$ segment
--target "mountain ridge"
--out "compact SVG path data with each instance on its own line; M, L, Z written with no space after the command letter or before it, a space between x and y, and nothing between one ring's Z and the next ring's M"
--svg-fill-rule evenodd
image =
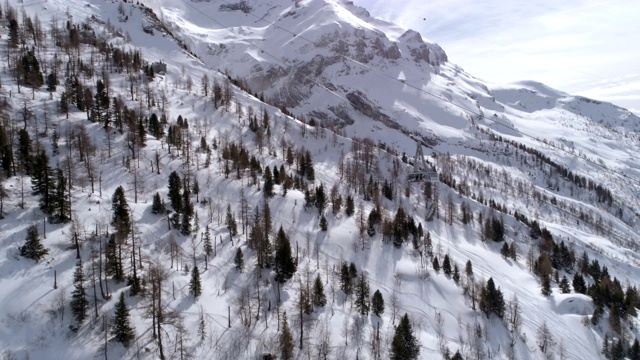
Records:
M70 60L96 65L104 53L103 71L80 70L79 83L89 91L98 93L97 81L108 80L113 101L127 107L137 121L121 128L96 121L94 111L71 108L67 114L57 109L72 76L61 71L57 90L19 88L12 76L2 74L2 93L9 94L5 116L22 120L21 110L29 106L33 113L26 135L51 158L50 165L64 168L73 161L77 172L69 178L73 221L65 224L47 223L36 195L31 194L31 176L19 171L2 182L9 195L1 228L0 278L3 328L0 346L6 354L33 358L162 357L156 326L168 358L261 359L264 353L280 354L281 319L286 310L295 341L300 341L297 358L388 358L398 318L407 311L420 345L420 359L445 358L458 351L466 358L549 358L550 349L565 358L603 358L602 348L638 336L634 302L621 325L613 307L600 308L595 297L571 289L565 294L560 278L584 274L587 284L632 291L640 272L637 237L638 191L634 158L639 153L635 118L620 108L565 94L534 82L506 85L486 84L440 56L428 61L438 50L412 31L383 34L383 21L365 31L356 27L368 14L346 2L325 1L213 2L146 2L164 25L148 29L154 18L149 9L131 3L93 0L68 4L64 0L23 2L27 14L61 19L65 36L76 26L90 28ZM95 256L118 230L112 223L113 192L122 186L130 205L133 232L124 244L126 282L100 273L98 282L114 294L125 293L137 339L128 348L118 344L100 325L113 315L116 298L90 294L89 320L79 324L64 315L72 280L77 255L85 261L85 273L101 267ZM256 246L266 214L272 218L267 236L273 241L283 228L298 266L290 281L276 283L273 268L259 268L261 251ZM379 289L388 308L382 315L362 315L340 280L342 267L351 265L373 290ZM433 186L405 182L414 162L415 138L423 138L427 162L438 170L440 183ZM187 222L194 232L185 236L184 220L155 210L156 195L172 213L184 216L166 183L172 176L186 183L184 199L190 200L197 218ZM30 222L46 233L43 243L51 253L36 263L18 255ZM502 320L485 309L473 294L490 280L503 292L508 317ZM314 307L308 315L301 306L306 285L318 276L325 289L328 304ZM171 316L158 325L149 314L156 270L166 274L159 296ZM311 46L301 37L323 39L325 27L335 26L333 15L347 9L357 14L342 14L337 37L332 29L321 47ZM138 71L115 61L116 47L141 58ZM245 75L257 65L264 67L254 81L277 87L273 92L255 90ZM196 263L201 270L202 296L192 296L189 273ZM539 344L544 324L557 344L543 350ZM213 237L215 255L204 254L204 226ZM232 23L228 29L202 25L218 15ZM66 50L49 39L42 59ZM148 64L164 61L166 74L150 74ZM148 292L134 295L136 270ZM94 152L79 154L79 140L95 144ZM245 5L274 24L263 28ZM244 253L245 270L237 271L237 251ZM238 219L238 235L232 233L229 217ZM101 53L92 49L103 41L112 45ZM285 106L280 95L297 102L297 106ZM137 144L140 128L145 130L144 145ZM219 10L224 5L238 4L236 11ZM72 241L74 232L80 235L82 247ZM350 61L359 57L367 62L364 67ZM584 266L581 253L595 261ZM550 295L540 293L548 280ZM473 275L464 268L473 261ZM58 288L50 289L56 275ZM197 330L204 322L205 336ZM432 50L420 53L421 44Z

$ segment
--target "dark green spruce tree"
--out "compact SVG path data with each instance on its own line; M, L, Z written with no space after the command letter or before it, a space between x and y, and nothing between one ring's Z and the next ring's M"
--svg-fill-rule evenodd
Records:
M322 231L326 232L328 229L328 222L324 214L321 214L320 220L319 222L319 226L321 230Z
M371 309L374 314L378 316L379 316L384 313L384 299L380 291L376 290L373 295L372 297L371 304Z
M324 293L324 288L319 273L315 279L312 292L312 301L313 305L319 307L323 307L326 305L327 301L326 297Z
M189 286L189 291L190 295L197 298L198 297L202 294L202 288L200 276L200 273L197 265L195 265L192 270L190 283Z
M444 274L448 276L451 276L452 272L452 269L450 259L448 254L445 254L443 261L442 268Z
M283 323L281 331L279 337L279 347L282 360L288 360L293 359L293 355L294 347L292 335L288 324L286 310L283 315Z
M151 212L154 214L165 214L166 211L164 203L159 193L157 191L153 197Z
M110 102L109 95L106 87L103 81L100 78L96 83L96 92L94 96L93 106L91 110L91 120L102 124L107 129L110 125L110 115L109 117Z
M43 245L39 237L38 230L36 225L31 225L27 230L27 235L25 243L20 249L20 255L29 259L38 261L48 254L48 250Z
M479 306L481 311L485 313L487 317L492 314L493 314L502 319L504 316L505 307L505 303L503 295L500 289L496 287L494 282L492 278L489 278L485 287L481 290Z
M213 253L214 247L213 249L210 231L208 225L207 225L205 229L204 238L204 243L203 247L205 254L207 257L211 257Z
M30 87L35 88L41 87L44 83L44 79L36 56L33 50L28 50L22 55L21 62L17 65L21 67L20 72L22 76L21 80L23 84Z
M181 193L183 187L182 182L179 174L175 170L169 174L168 195L169 201L171 206L173 210L172 221L174 228L177 228L180 224L180 215L183 209L182 199L183 201L182 192Z
M82 323L87 317L87 311L89 303L87 297L85 286L85 281L82 260L78 259L73 277L73 283L74 289L71 296L70 308L73 316L77 323Z
M297 268L293 258L289 240L281 225L275 238L275 280L281 284L285 282L291 278L295 272Z
M352 294L353 290L353 286L351 280L351 275L350 273L348 264L345 262L343 262L341 267L340 274L340 289L347 295L348 295Z
M400 319L400 321L397 327L391 344L390 355L391 360L417 360L420 353L420 346L417 339L414 334L412 328L408 315L405 313Z
M62 169L58 168L56 172L57 176L56 186L54 198L54 205L53 207L54 211L53 218L55 223L65 223L71 220L71 205L68 196L66 185L66 179L64 173Z
M238 272L242 272L243 271L244 263L244 256L242 251L241 248L238 248L234 257L234 264L235 268Z
M30 136L26 129L18 129L18 148L16 154L19 170L24 171L28 175L32 175L33 153ZM48 164L48 157L47 159L47 166Z
M181 233L186 236L190 235L192 231L192 226L191 222L194 215L194 207L193 203L190 198L190 191L188 187L187 188L186 182L183 191L183 199L182 204L183 206L181 228Z
M132 225L130 215L130 211L123 186L119 186L114 192L112 196L112 219L111 224L116 230L117 236L121 239L126 239L130 233Z
M55 193L56 187L54 170L49 165L49 159L45 151L41 150L34 160L31 169L33 194L40 196L39 204L40 208L45 214L50 215L54 214L55 202Z
M370 292L369 285L367 280L362 273L359 277L355 287L355 299L354 304L356 309L360 315L364 316L368 315L370 308L370 304L369 300Z
M234 215L231 209L231 205L229 204L228 204L226 215L225 223L229 231L230 237L232 237L236 236L238 232L237 227L237 223Z
M115 313L111 320L112 327L111 330L115 340L127 346L135 339L135 333L130 321L129 310L126 305L124 290L120 294L119 300L115 307Z
M111 234L107 242L105 249L105 271L108 276L112 276L114 280L120 282L124 280L124 266L119 255L120 244L116 241L115 234Z

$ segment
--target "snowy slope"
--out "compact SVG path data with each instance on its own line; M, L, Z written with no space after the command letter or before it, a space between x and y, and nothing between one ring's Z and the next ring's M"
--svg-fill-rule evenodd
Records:
M601 262L624 284L635 285L640 276L637 229L640 206L637 195L638 117L613 105L566 94L534 82L505 85L485 84L448 61L442 48L422 40L420 35L370 17L365 10L343 1L246 1L252 11L220 11L225 1L178 2L166 0L144 1L172 34L167 33L139 6L124 4L127 21L119 21L118 2L96 0L69 2L61 0L25 1L20 8L46 22L55 19L89 20L96 32L107 34L112 44L140 49L146 61L165 61L169 70L148 85L155 93L167 96L166 112L171 123L180 115L189 119L194 150L202 138L221 142L238 139L266 166L284 165L282 142L311 151L315 163L316 185L337 186L343 195L353 194L366 213L374 207L342 178L342 159L355 159L354 138L368 137L381 146L374 147L375 166L367 176L391 180L397 166L399 186L394 200L382 199L385 215L391 218L401 206L430 232L439 259L448 254L464 273L464 262L472 260L476 281L492 277L508 299L516 295L522 308L523 327L514 337L515 359L542 359L535 333L545 321L570 359L600 359L603 334L611 329L605 320L595 327L582 322L594 312L591 298L578 294L561 294L554 282L551 297L541 296L539 280L530 273L526 259L529 248L537 248L526 227L512 216L514 211L538 220L556 236ZM85 113L74 111L68 120L56 113L56 127L60 132L84 123L98 149L94 157L101 176L101 191L92 192L81 167L73 194L73 210L85 242L81 253L87 264L92 246L88 238L95 227L105 228L111 220L111 194L120 184L126 189L145 260L162 262L169 274L163 298L168 309L181 313L188 335L183 341L192 358L221 359L257 359L262 353L277 353L276 292L271 272L265 269L259 281L253 269L256 260L243 235L231 242L224 221L227 204L239 215L241 190L253 209L263 207L263 193L245 179L224 178L224 162L215 151L211 168L204 169L205 154L198 152L191 169L209 203L196 204L201 230L208 224L218 242L216 257L209 259L202 277L204 294L196 300L188 295L189 275L181 270L185 262L191 268L192 243L201 254L203 245L168 228L166 219L150 213L151 198L157 190L166 200L168 173L184 170L184 154L168 153L166 143L149 136L136 164L125 168L122 160L129 155L125 135L116 135L112 157L107 156L103 127L87 122ZM292 189L283 198L278 185L275 197L269 200L274 228L284 227L299 255L298 273L280 291L297 344L299 326L296 309L298 294L307 274L323 278L329 305L307 317L303 349L296 351L296 358L318 358L318 340L329 337L330 358L376 358L370 344L379 322L383 347L379 358L387 358L394 327L391 298L398 298L398 316L408 312L421 345L421 359L441 358L444 346L472 358L472 340L477 323L485 329L480 346L486 357L507 359L512 333L500 322L472 309L453 280L424 262L409 243L400 249L381 241L381 235L360 237L356 217L327 212L329 232L318 231L319 215L316 209L303 210L304 193ZM76 254L70 241L71 225L46 225L46 245L51 254L38 264L17 255L29 225L44 223L27 176L14 176L2 182L9 193L0 227L0 297L1 311L0 350L31 359L84 359L104 356L102 316L111 317L119 292L128 290L125 283L108 282L114 297L96 302L99 318L93 319L93 297L90 318L76 334L68 330L70 314L67 307L63 321L54 310L63 288L69 301ZM518 260L505 260L499 253L501 244L482 241L482 224L444 221L444 202L467 203L475 214L492 215L488 206L445 185L438 185L442 216L431 221L426 220L425 200L416 184L405 197L404 177L412 169L398 159L402 153L414 154L412 134L431 146L425 151L441 173L467 185L472 192L505 204L506 238L519 246ZM201 96L199 79L205 74L223 84L224 76L215 70L246 80L251 92L271 100L272 105L285 105L293 114L341 128L339 134L326 130L325 135L234 87L234 101L272 115L272 139L259 150L254 135L235 110L215 109L210 99ZM343 261L354 263L370 282L371 292L380 289L388 306L382 317L357 315L352 302L338 289L338 268ZM151 320L144 316L145 299L128 297L137 338L128 350L112 341L107 347L108 358L159 358L157 347L151 336ZM596 201L594 193L553 174L551 169L505 141L492 141L486 131L543 153L552 161L609 188L615 197L612 206ZM262 309L250 327L241 325L237 302L248 291L253 301L262 295ZM1 92L15 94L8 100L16 117L26 95L18 96L14 81L3 74ZM42 125L43 105L56 109L44 88L35 92L35 122ZM169 269L168 239L175 236L184 254L181 264ZM165 346L173 358L180 358L176 326L166 326ZM111 74L114 94L130 98L126 74ZM240 274L232 268L237 247L244 250L247 270ZM200 341L196 331L201 308L206 318L206 338ZM545 195L546 200L523 194L506 181L519 180L525 190ZM602 228L576 218L579 211L600 219ZM133 199L133 170L142 179L136 204ZM61 140L61 155L52 156L52 165L63 161L69 143ZM161 175L152 170L156 152L160 154ZM185 76L193 77L195 91L185 90ZM142 107L143 93L128 104ZM24 209L19 206L22 188L27 192ZM53 289L53 271L57 273L58 289ZM204 269L204 257L198 255L199 268ZM628 330L627 336L638 337L637 330ZM176 39L186 45L192 55L177 44ZM159 103L149 110L160 114ZM152 24L153 34L142 31ZM232 327L227 326L229 307Z

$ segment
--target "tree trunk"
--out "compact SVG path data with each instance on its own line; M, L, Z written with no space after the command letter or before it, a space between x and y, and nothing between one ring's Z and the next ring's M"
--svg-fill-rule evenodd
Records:
M104 291L102 281L102 240L99 234L98 233L99 241L99 249L98 270L98 280L100 288L102 298L106 300L107 298Z

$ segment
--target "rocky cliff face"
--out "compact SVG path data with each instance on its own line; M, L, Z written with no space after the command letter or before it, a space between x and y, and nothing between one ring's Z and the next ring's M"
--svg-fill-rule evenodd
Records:
M174 26L191 47L202 51L213 68L228 72L235 78L242 78L252 91L286 107L295 114L313 118L327 125L346 126L352 124L357 113L396 129L402 128L403 119L380 108L381 99L360 84L373 83L382 75L395 77L406 68L422 74L417 82L422 86L447 62L447 55L438 45L424 41L418 32L411 30L403 32L393 25L372 18L367 11L347 1L335 0L290 1L278 0L251 0L222 6L213 2L200 1L192 4L206 15L205 19L193 19L195 24L216 28L212 31ZM389 27L399 35L394 38L387 35ZM326 100L328 94L333 94L333 99Z

